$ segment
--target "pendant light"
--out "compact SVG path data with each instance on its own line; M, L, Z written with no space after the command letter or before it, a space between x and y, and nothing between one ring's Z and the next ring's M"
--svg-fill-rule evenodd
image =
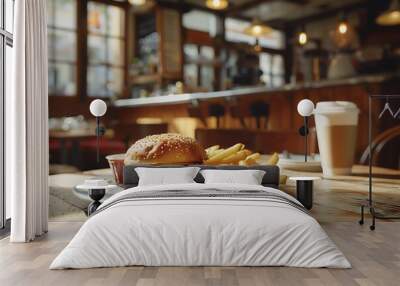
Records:
M128 0L129 3L134 6L144 6L142 5L146 4L146 0Z
M339 16L340 19L337 25L337 32L342 35L344 35L348 33L349 31L349 24L347 18L344 13Z
M254 46L253 47L254 51L258 53L260 53L262 50L262 48L259 42L258 38L256 38L256 41Z
M251 25L244 29L244 33L257 37L258 37L270 34L273 30L268 26L264 25L258 18L255 18L251 24Z
M339 20L337 23L336 27L331 31L330 35L335 46L339 49L349 49L354 46L355 41L356 37L356 33L353 27L349 22L347 16L343 13L339 15Z
M376 21L378 25L389 26L400 25L400 4L399 0L392 0L391 4L388 10L385 11L377 17Z
M305 28L303 25L302 29L298 35L298 43L303 46L307 44L308 40L308 38L307 34L305 30Z
M205 3L208 8L215 10L222 10L228 7L229 3L228 0L206 0L206 2Z

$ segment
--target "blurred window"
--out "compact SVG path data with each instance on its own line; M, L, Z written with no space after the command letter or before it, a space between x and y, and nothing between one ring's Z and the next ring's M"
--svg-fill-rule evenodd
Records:
M120 3L125 1L109 0L99 1L84 1L84 5L78 0L47 0L48 44L48 52L49 64L48 69L49 95L56 95L71 96L78 95L77 78L77 70L84 70L88 74L82 76L82 81L87 83L83 96L100 97L119 97L122 93L124 80L125 52L125 10ZM85 59L78 63L78 37L87 29L87 38L80 39L82 43L87 43L87 67ZM76 26L79 21L78 14L80 7L87 7L87 21L86 25Z
M192 91L213 91L215 82L215 70L214 70L216 62L214 58L215 54L214 48L209 46L201 46L193 44L185 44L184 47L185 64L184 67L184 82L187 87Z
M285 81L284 76L285 78L284 71L284 64L283 57L280 55L264 53L260 53L260 68L263 73L261 79L267 86L274 87L282 86Z
M6 126L4 121L5 115L5 105L6 101L11 95L11 89L13 62L12 52L13 44L13 34L14 4L14 0L0 0L0 118L3 120L0 120L0 195L0 227L9 232L9 223L6 224L6 220L10 219L11 215L11 191L5 188L5 172L4 165L6 167L4 154L6 154L5 145L5 130Z
M77 19L77 0L47 0L48 34L48 58L49 60L48 73L49 95L65 95L69 96L76 95L77 91L76 82L77 54L77 31L76 27Z
M191 11L183 14L183 21L182 19L183 24L182 24L184 28L199 31L206 32L213 35L216 31L215 32L216 26L216 17L214 14L203 11L195 10L191 10Z
M123 9L119 7L96 2L88 2L88 17L87 21L88 29L88 37L87 41L88 49L87 90L88 96L95 97L118 97L122 95L124 78L124 52L125 32L124 28L125 18L125 13Z

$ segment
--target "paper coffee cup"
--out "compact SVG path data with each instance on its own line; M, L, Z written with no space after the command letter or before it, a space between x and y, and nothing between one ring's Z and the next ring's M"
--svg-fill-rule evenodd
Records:
M337 175L346 175L351 174L351 169L354 163L356 145L359 110L355 103L344 101L327 101L317 103L314 113L316 126L317 135L323 173L324 177L331 177Z

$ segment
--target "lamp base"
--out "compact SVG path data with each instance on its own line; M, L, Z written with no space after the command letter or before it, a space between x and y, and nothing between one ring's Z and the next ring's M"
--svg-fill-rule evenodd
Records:
M303 204L305 208L309 210L312 209L313 203L313 181L311 180L296 180L296 185L297 199Z
M100 200L104 197L106 189L89 189L89 197L94 200L93 202L89 204L87 211L89 216L94 213L101 204Z

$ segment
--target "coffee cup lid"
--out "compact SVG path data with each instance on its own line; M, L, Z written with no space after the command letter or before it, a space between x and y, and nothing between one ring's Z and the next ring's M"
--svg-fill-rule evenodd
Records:
M355 112L359 113L359 110L356 104L352 102L346 101L321 101L323 102L318 102L314 111L315 114L322 113L336 113L351 112Z

